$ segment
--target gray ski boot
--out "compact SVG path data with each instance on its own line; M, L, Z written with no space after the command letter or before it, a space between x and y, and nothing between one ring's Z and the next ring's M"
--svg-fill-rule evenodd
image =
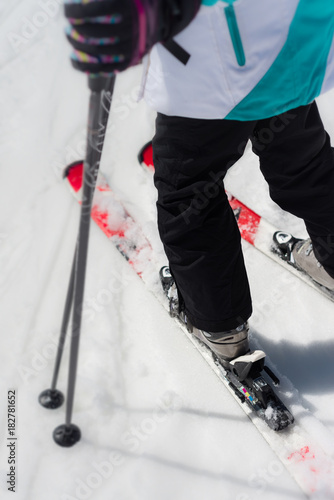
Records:
M311 239L308 239L297 242L294 246L292 252L292 256L295 266L303 271L309 275L313 280L329 289L329 290L334 291L334 279L328 274L324 268L316 258L314 254L313 247Z
M256 367L257 371L261 371L264 367L265 353L260 350L250 351L248 334L249 330L248 322L246 322L235 329L217 333L208 332L194 328L192 333L211 349L216 356L223 367L228 370L233 372L238 378L241 381L245 380L251 371Z
M282 258L298 270L302 271L310 277L317 284L327 288L330 293L334 292L334 280L326 271L317 259L314 253L312 243L310 238L305 240L296 238L289 233L281 231L276 231L273 236L274 245L273 249Z
M214 354L224 368L235 372L241 380L245 380L253 365L256 365L262 369L264 365L265 353L259 350L254 351L250 351L249 344L249 330L248 321L234 329L216 333L203 331L192 326L186 315L180 308L178 293L174 280L170 273L169 268L166 266L160 270L160 279L164 290L169 300L170 310L171 317L178 317L181 322L184 323L190 333L191 333L206 345Z

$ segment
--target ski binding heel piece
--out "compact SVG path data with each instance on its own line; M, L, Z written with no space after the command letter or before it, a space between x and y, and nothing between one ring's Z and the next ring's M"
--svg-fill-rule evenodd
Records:
M278 253L282 259L290 263L294 263L294 260L292 251L296 243L303 240L294 237L294 236L289 233L281 231L276 231L273 236L273 243L274 241L273 250Z
M252 372L260 372L264 368L265 352L258 350L248 353L232 360L224 363L223 364L227 363L227 369L230 369L237 377L241 381L245 380Z
M231 361L227 364L222 366L224 369L223 375L227 381L230 387L242 402L246 403L260 418L266 422L269 427L276 431L282 430L294 422L294 417L279 398L274 391L261 374L262 370L268 373L275 383L279 382L273 372L264 365L265 355L264 351L254 351Z

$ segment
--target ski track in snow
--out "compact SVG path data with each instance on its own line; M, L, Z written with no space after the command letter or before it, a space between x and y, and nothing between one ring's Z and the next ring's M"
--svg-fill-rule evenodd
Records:
M61 167L83 155L84 132L88 106L88 94L85 77L73 71L68 62L69 49L62 33L64 23L60 12L15 53L8 40L9 31L21 33L23 18L31 19L42 8L37 0L22 0L0 7L1 35L4 49L0 58L1 105L0 138L0 239L1 407L5 409L8 389L17 389L17 500L70 500L81 498L131 500L201 500L208 497L214 500L298 500L306 497L270 448L197 352L98 229L92 226L85 300L86 319L83 323L73 420L82 430L83 438L73 449L63 449L55 445L51 436L53 429L64 421L64 407L53 412L42 409L37 402L38 394L50 384L57 340L77 231L79 210L60 179ZM282 375L282 391L291 393L292 409L309 431L310 440L332 452L334 423L333 388L333 305L303 283L289 280L286 273L245 244L245 256L252 289L255 312L251 323L253 345L265 349L276 372ZM128 209L141 223L154 248L162 259L162 251L155 225L155 192L137 164L136 156L139 149L153 134L155 114L134 100L140 77L139 67L118 78L102 166L109 181ZM226 183L235 196L276 225L304 236L302 221L284 213L270 201L267 187L259 172L256 158L248 151L240 163L231 170ZM1 498L11 498L6 483L8 469L6 443L7 412L2 411L0 421L1 450L0 455ZM323 118L329 132L334 136L334 122L331 111L334 95L330 93L319 100ZM304 471L311 465L308 443L302 443L299 455L290 458ZM66 392L68 351L66 346L58 386ZM333 499L318 486L312 498L319 500Z

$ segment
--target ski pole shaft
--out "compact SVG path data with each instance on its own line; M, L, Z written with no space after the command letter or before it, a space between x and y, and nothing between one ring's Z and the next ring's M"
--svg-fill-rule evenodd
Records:
M62 392L56 388L64 347L72 307L73 299L74 283L76 260L76 248L75 250L67 293L64 309L58 344L56 357L52 379L51 388L41 392L38 399L40 403L44 408L51 409L55 409L61 406L64 401L64 396Z
M81 327L83 299L86 273L91 209L106 130L112 95L115 81L115 77L107 79L89 77L89 85L91 92L89 110L87 146L86 159L84 163L84 174L82 203L74 269L73 309L72 316L72 331L68 380L66 415L65 424L56 428L54 432L54 438L57 443L63 446L71 446L80 439L80 430L72 422L72 416L77 368Z
M72 333L69 368L68 383L66 417L66 425L70 427L72 415L80 336L82 315L82 308L85 282L90 222L90 217L94 192L101 158L109 113L110 109L111 99L105 98L105 94L114 84L114 79L107 81L97 78L90 78L89 83L91 91L89 115L88 128L87 149L86 160L84 164L83 194L82 201L81 216L77 246L74 292L73 302Z
M70 277L67 295L65 304L63 317L60 334L56 358L55 363L54 372L51 386L51 390L55 392L57 383L61 361L65 342L68 326L72 307L73 299L74 281L75 273L76 259L77 247L74 254Z

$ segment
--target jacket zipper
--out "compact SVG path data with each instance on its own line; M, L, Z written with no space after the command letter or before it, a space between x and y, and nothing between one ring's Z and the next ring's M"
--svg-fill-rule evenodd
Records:
M246 60L244 50L241 37L234 8L232 4L235 0L230 1L231 3L224 9L227 22L231 39L236 57L239 66L245 66Z

